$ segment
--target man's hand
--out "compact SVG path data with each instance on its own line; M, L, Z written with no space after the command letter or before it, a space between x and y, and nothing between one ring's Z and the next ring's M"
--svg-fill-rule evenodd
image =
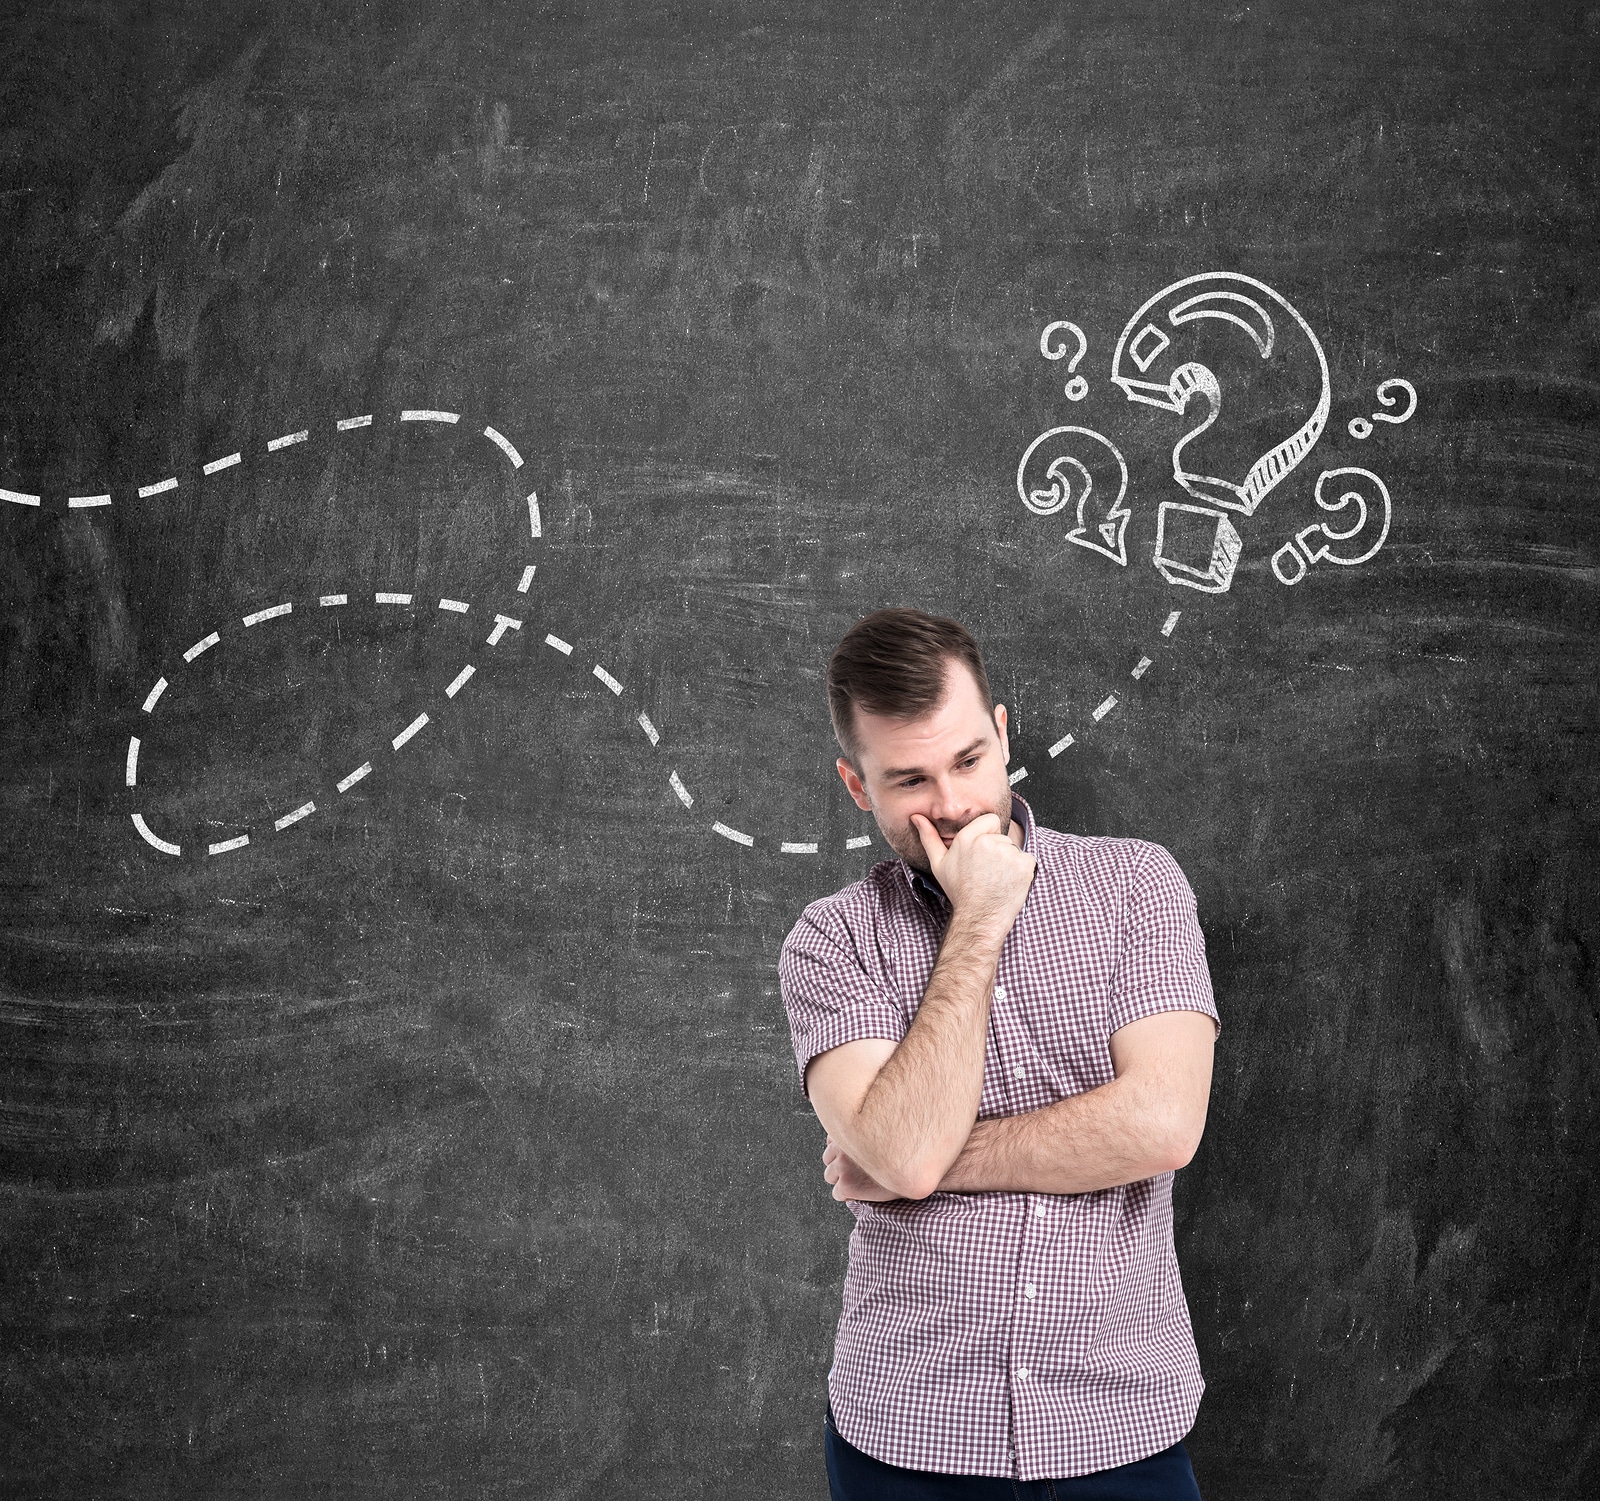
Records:
M960 829L947 849L935 826L921 814L912 814L912 822L922 842L934 876L949 899L955 915L1005 936L1025 903L1035 871L1036 860L1000 831L1000 820L996 814L983 814Z
M887 1202L901 1197L878 1183L848 1157L829 1135L823 1156L826 1181L833 1186L832 1197L841 1202L848 1200L879 1202Z

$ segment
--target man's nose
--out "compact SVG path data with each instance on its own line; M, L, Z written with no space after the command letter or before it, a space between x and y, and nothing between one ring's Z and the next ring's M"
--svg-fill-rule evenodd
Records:
M936 779L931 783L928 816L943 832L953 832L967 821L965 802L951 782L944 779Z

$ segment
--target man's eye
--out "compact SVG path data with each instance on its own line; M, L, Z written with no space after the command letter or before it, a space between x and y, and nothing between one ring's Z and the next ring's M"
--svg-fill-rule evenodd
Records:
M918 784L923 779L919 778L911 778L903 781L898 785L904 788L909 788Z

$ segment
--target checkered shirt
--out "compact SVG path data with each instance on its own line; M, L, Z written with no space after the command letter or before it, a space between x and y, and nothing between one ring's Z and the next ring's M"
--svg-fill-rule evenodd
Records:
M934 1192L922 1201L847 1202L855 1219L828 1389L836 1422L846 1440L881 1461L917 1469L1031 1480L1062 1479L1135 1461L1169 1446L1191 1428L1204 1386L1174 1250L1170 1171L1127 1185L1083 1194ZM1037 826L1024 799L1012 804L1038 866L1028 898L1001 951L991 1007L979 1120L1035 1111L1114 1079L1108 1037L1137 1018L1176 1008L1216 1015L1193 893L1174 859L1160 846L1137 840L1080 837ZM863 880L809 906L783 945L779 974L802 1085L812 1057L854 1039L904 1037L932 973L950 908L941 894L899 860L878 863Z

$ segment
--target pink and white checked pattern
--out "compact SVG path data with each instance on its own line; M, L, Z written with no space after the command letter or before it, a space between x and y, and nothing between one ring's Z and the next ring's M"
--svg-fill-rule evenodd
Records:
M1079 1195L935 1192L923 1201L848 1202L855 1219L828 1391L839 1430L850 1443L884 1462L918 1469L1029 1480L1066 1478L1134 1461L1169 1446L1190 1430L1204 1386L1173 1246L1170 1172L1125 1186ZM1198 1010L1217 1019L1192 890L1170 853L1144 841L1079 837L1036 826L1026 801L1015 796L1013 810L1038 865L1029 897L1001 952L992 1004L979 1119L1030 1112L1113 1080L1109 1034L1137 1018L1170 1009ZM808 907L782 947L780 975L800 1076L817 1053L861 1037L903 1038L931 975L949 907L899 860L877 864L863 880Z

